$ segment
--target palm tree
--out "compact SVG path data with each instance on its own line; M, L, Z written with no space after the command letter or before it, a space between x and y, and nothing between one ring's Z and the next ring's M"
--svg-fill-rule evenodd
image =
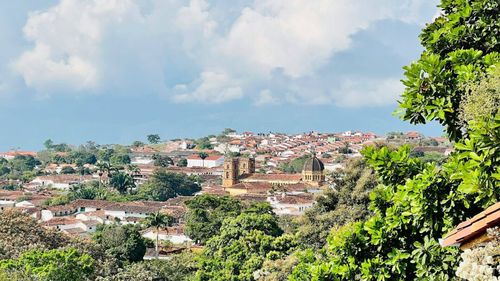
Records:
M156 259L158 259L159 253L158 247L159 243L159 232L160 228L166 228L173 225L174 219L173 217L167 214L162 213L158 212L150 214L146 217L146 225L149 227L154 227L156 230L156 241L155 245ZM167 229L167 233L168 235L168 231Z
M109 162L98 162L96 165L98 169L99 173L100 180L102 183L102 177L105 173L106 174L108 179L108 183L109 185L109 181L112 176L112 172L118 170L117 168L112 166Z
M209 155L205 152L201 152L197 155L202 159L202 165L204 168L204 161L208 156Z
M133 164L129 164L127 167L127 171L132 175L136 175L140 173L141 170L140 169L137 165Z
M139 167L137 165L133 164L129 164L128 166L127 164L127 169L126 169L129 175L131 175L134 181L134 183L136 183L137 177L140 176L141 176L141 171Z
M110 164L107 162L102 162L100 161L96 163L96 165L99 177L99 185L101 185L102 181L102 176L103 176L105 172L109 170Z
M110 184L122 194L126 193L129 188L131 188L135 187L135 184L133 178L128 174L122 172L118 172L111 177Z

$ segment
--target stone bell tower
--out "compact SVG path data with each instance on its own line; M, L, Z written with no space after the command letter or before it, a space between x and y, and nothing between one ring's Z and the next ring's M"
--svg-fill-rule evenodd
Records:
M223 181L222 185L225 187L229 187L234 185L238 183L239 171L239 163L238 158L228 158L224 160L223 169Z
M239 178L244 175L250 175L255 173L255 158L226 158L224 162L223 169L223 175L222 177L223 181L222 185L225 187L229 187L239 183Z
M239 170L238 174L239 176L244 175L254 174L255 172L255 159L253 158L239 158Z

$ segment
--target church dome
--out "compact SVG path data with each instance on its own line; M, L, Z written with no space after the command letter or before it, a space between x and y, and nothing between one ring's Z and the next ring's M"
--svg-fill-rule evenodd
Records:
M313 156L313 157L306 160L304 164L303 171L308 172L322 172L324 169L324 164L315 156Z

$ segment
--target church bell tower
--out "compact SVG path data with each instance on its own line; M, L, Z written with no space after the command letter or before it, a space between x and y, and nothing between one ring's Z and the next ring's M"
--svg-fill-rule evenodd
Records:
M225 187L229 187L234 185L238 183L239 171L239 163L238 158L228 158L224 161L223 168L223 181L222 185Z

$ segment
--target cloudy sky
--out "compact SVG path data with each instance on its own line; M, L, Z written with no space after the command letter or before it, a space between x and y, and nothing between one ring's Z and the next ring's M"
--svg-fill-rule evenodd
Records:
M35 1L0 1L0 151L12 148L37 149L47 137L57 142L81 143L92 140L102 143L125 143L143 139L147 133L159 133L163 138L194 137L220 132L225 127L263 132L274 131L282 132L363 130L384 133L388 131L417 129L429 135L441 135L441 128L434 124L416 128L400 121L391 115L401 89L402 67L418 57L421 51L418 39L419 30L439 13L436 0L138 0L39 0Z

